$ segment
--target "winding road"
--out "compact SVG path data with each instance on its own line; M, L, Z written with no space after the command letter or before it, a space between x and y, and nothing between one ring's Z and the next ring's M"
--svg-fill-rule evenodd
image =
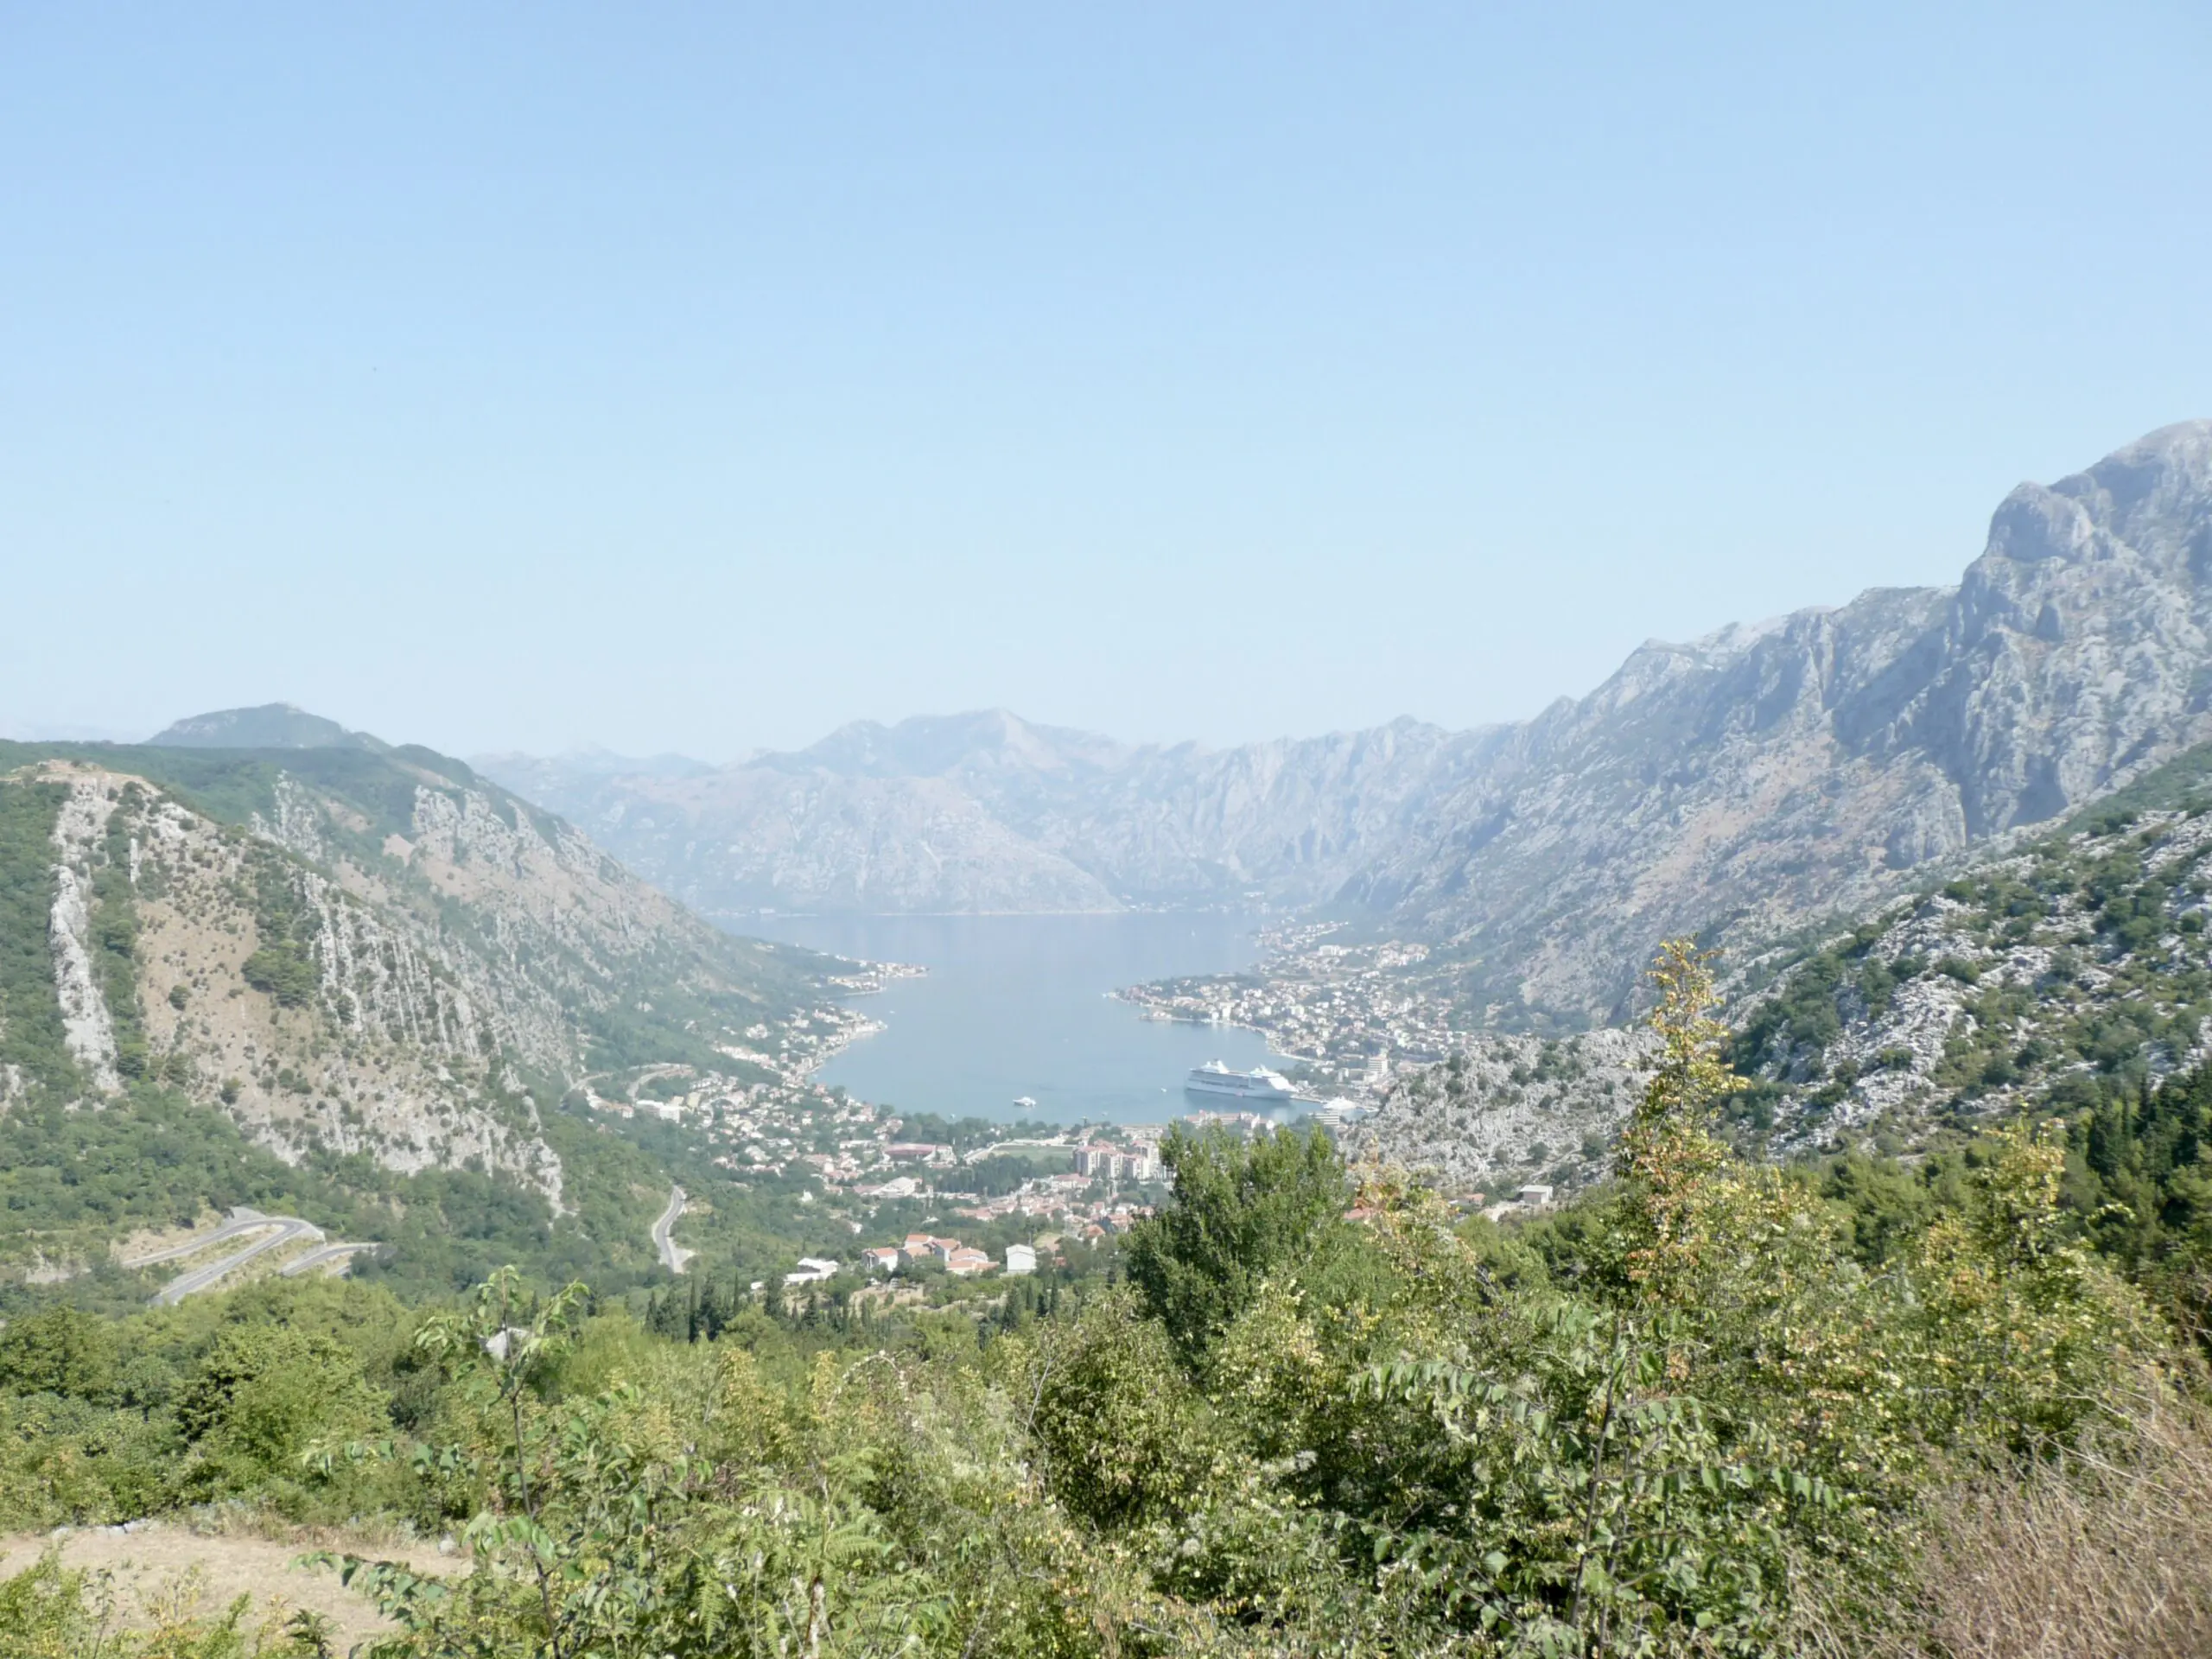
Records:
M296 1217L264 1217L263 1224L274 1230L241 1249L175 1278L151 1299L153 1305L175 1305L190 1294L212 1287L224 1277L251 1260L281 1246L306 1238L321 1244L327 1236L320 1228Z
M135 1256L122 1258L121 1265L129 1268L139 1268L190 1255L231 1237L277 1224L276 1220L254 1209L239 1205L230 1210L230 1219L210 1233L174 1246Z
M266 1235L238 1249L177 1276L153 1296L149 1306L174 1306L187 1296L213 1288L236 1269L272 1250L305 1239L316 1246L278 1269L280 1276L296 1276L351 1255L379 1248L376 1243L329 1243L322 1230L297 1217L269 1216L244 1205L232 1208L229 1220L209 1233L174 1246L123 1259L122 1265L135 1269L197 1255L219 1243L253 1232Z
M359 1253L372 1251L383 1247L375 1243L335 1243L323 1244L287 1263L278 1270L279 1276L287 1277L299 1276L313 1269Z
M673 1274L682 1274L685 1263L696 1253L675 1244L671 1236L673 1225L684 1211L687 1198L680 1185L672 1185L667 1207L652 1228L652 1236L662 1263Z

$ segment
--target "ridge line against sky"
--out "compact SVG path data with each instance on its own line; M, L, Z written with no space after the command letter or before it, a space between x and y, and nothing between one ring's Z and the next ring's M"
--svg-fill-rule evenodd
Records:
M981 5L836 20L753 7L671 7L649 22L581 8L396 6L349 17L251 3L131 23L80 10L16 16L0 62L0 535L13 627L0 661L0 730L145 734L188 712L281 699L446 753L798 749L849 720L991 706L1128 741L1237 742L1421 718L1452 729L1520 718L1597 685L1639 642L1959 576L2012 485L2054 480L2212 404L2212 183L2200 161L2212 8L2120 3L1638 8L1602 4L1327 10L1138 5L1088 17Z

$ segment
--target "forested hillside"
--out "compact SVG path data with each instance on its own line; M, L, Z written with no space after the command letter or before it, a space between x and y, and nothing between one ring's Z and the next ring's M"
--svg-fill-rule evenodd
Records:
M505 1273L460 1302L410 1310L364 1287L268 1287L112 1325L61 1306L17 1314L0 1333L0 1510L22 1526L119 1520L219 1501L269 1525L380 1517L396 1544L332 1561L395 1618L383 1656L715 1655L1158 1656L2195 1654L2212 1634L2212 1454L2199 1361L2127 1252L2069 1201L2082 1166L2063 1141L2012 1127L1911 1169L1864 1157L1795 1168L1740 1160L1711 1132L1714 1109L1737 1088L1694 952L1662 960L1657 1068L1626 1130L1615 1179L1571 1209L1507 1230L1457 1217L1389 1169L1348 1170L1319 1137L1174 1137L1175 1202L1130 1236L1109 1275L1054 1265L997 1305L938 1313L882 1300L801 1315L759 1306L662 1335L579 1286L549 1295ZM90 1585L53 1563L0 1586L0 1651L231 1654L251 1649L251 1622L172 1620L159 1648L101 1625ZM313 1621L270 1622L261 1653L318 1652ZM448 1532L458 1543L448 1567L402 1566L398 1547ZM2023 1629L2060 1646L2006 1645Z

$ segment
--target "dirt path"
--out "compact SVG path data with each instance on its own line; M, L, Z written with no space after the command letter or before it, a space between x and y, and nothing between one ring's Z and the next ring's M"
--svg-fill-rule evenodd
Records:
M0 1536L0 1579L32 1567L44 1549L59 1542L65 1567L111 1573L120 1618L130 1625L144 1624L148 1600L175 1589L198 1567L196 1617L219 1616L241 1592L253 1598L249 1629L281 1603L285 1613L302 1607L329 1618L335 1627L334 1649L342 1654L356 1643L392 1631L365 1599L341 1586L334 1572L294 1566L300 1556L323 1548L408 1562L418 1573L457 1575L467 1570L464 1560L418 1545L402 1550L334 1536L306 1537L289 1542L239 1535L202 1535L168 1523L149 1523L127 1532L103 1528L72 1530L60 1538L20 1535Z

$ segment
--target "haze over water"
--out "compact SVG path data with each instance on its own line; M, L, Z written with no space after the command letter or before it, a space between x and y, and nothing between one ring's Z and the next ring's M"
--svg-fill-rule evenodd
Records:
M893 982L884 993L854 1002L887 1029L846 1049L817 1074L818 1080L901 1110L1034 1122L1158 1122L1192 1110L1181 1084L1190 1069L1216 1057L1239 1069L1268 1063L1266 1042L1253 1032L1151 1021L1107 994L1122 986L1169 976L1242 970L1257 961L1256 921L1247 916L1135 914L1093 916L775 917L748 918L739 930L842 955L925 966L927 976ZM1025 1095L1039 1103L1035 1113L1017 1112L1012 1103Z

